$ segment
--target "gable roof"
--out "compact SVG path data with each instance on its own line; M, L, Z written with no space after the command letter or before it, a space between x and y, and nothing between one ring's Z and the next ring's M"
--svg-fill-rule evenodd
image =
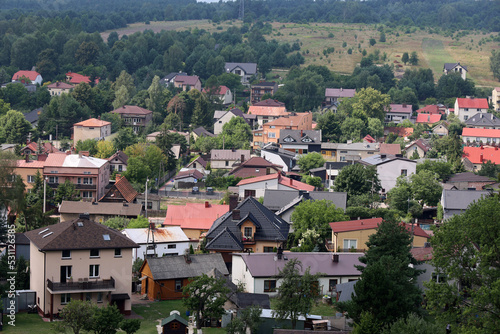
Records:
M416 111L419 114L441 114L445 112L439 109L441 108L437 105L426 105L425 107L421 108Z
M179 172L175 177L173 177L174 180L178 180L180 179L192 177L198 180L201 180L204 176L201 172L196 169L189 169L191 170L187 170Z
M448 179L447 183L464 182L486 182L490 181L494 182L489 178L485 176L481 176L473 173L474 172L464 172L462 173L458 173L454 175Z
M138 195L139 194L132 186L125 176L122 176L118 174L116 176L116 181L99 201L101 201L106 198L113 199L117 199L122 198L129 203L133 202Z
M54 83L47 85L47 88L52 89L70 89L74 88L74 86L70 84L63 82L54 82Z
M226 160L233 161L241 161L241 156L243 155L245 160L251 159L250 158L250 150L229 150L213 149L215 150L211 150L211 155L210 160L213 161L228 161Z
M188 322L186 320L176 313L173 313L168 317L164 319L161 321L161 325L162 327L167 324L168 324L173 321L177 321L181 323L187 327L188 326Z
M226 86L222 85L216 88L218 89L214 92L214 95L225 95L229 90L230 89ZM207 88L203 88L202 92L204 93L208 93L209 91L209 89ZM215 87L214 88L215 90Z
M137 244L129 239L119 232L106 226L85 218L80 218L71 221L63 222L33 230L25 233L26 237L41 251L70 250L95 249L130 248L138 248ZM75 202L79 204L85 202Z
M124 151L118 150L117 152L107 159L110 163L114 160L117 159L121 161L125 164L127 164L128 159L128 155L123 152Z
M250 106L248 110L248 114L251 114L261 116L273 116L275 117L280 116L284 116L289 115L284 105L280 106L260 105L255 105L257 104ZM264 100L267 101L269 100Z
M342 98L353 98L356 93L356 89L352 89L334 88L326 88L325 93L325 97Z
M169 82L177 76L185 76L188 74L185 72L172 72L164 76L160 81L161 83L165 83Z
M489 161L495 164L500 164L500 150L496 147L463 147L463 157L467 157L473 164L480 164L484 162Z
M225 65L226 72L230 72L234 70L234 69L238 67L242 69L248 75L252 75L257 73L257 64L255 63L236 63L226 62Z
M400 160L409 162L417 164L416 163L416 161L402 157L399 157L395 155L377 155L370 157L360 160L360 164L361 163L365 165L372 165L376 166L390 162L396 160Z
M467 66L462 65L461 66L459 62L457 63L444 63L444 70L449 71L453 69L458 66L460 66L466 70L467 72Z
M471 108L484 109L488 109L489 107L488 103L486 98L457 98L457 103L459 108Z
M111 113L126 114L143 115L147 115L152 113L152 111L142 108L138 106L130 105L125 105L120 108L114 109L116 110L111 111Z
M278 126L285 126L287 127L303 125L307 124L305 120L308 115L310 115L309 111L304 113L297 113L285 115L268 122L264 125L265 127Z
M67 201L63 200L59 207L59 213L74 214L87 213L93 215L111 215L127 217L135 217L139 216L142 212L142 204L138 203L129 203L125 205L123 203L107 202L94 202L72 201Z
M198 136L202 136L214 137L215 135L206 130L203 126L201 126L197 128L192 131Z
M442 200L441 200L444 210L465 210L472 202L480 200L482 197L486 197L490 195L490 191L465 190L452 190L444 189L442 195Z
M71 83L75 84L86 83L90 83L91 81L89 76L82 75L78 73L72 72L67 72L66 75L66 77L70 79L67 80ZM95 80L96 85L99 81L99 80L97 77Z
M95 127L101 127L111 125L111 122L105 121L98 119L94 118L91 118L84 121L73 124L75 125L73 126Z
M201 157L203 156L198 156L196 159L189 163L186 167L190 167L191 166L196 162L197 162L203 166L205 169L207 165L207 161L206 161Z
M426 153L427 152L431 149L431 147L428 142L420 138L406 146L405 149L406 150L415 145L419 147L421 149Z
M331 228L334 233L338 233L354 231L360 230L373 229L377 228L380 223L382 222L383 218L372 218L368 219L364 219L338 222L333 222L329 223Z
M24 114L25 119L32 124L38 121L39 117L43 112L44 111L43 108L38 108Z
M244 178L258 175L256 169L262 168L265 173L267 168L271 168L280 173L282 166L276 165L269 162L263 158L259 157L253 157L245 161L238 166L228 174L236 177L240 177Z
M462 133L462 137L470 137L489 138L500 138L500 129L490 129L470 128L463 128Z
M315 144L313 143L321 144L322 136L321 130L302 130L280 129L280 137L278 141L279 144L295 143L298 144L304 143L305 144Z
M215 220L229 211L229 205L223 204L192 203L187 203L184 205L169 205L167 209L167 213L164 221L162 225L166 226L177 225L184 229L196 229L209 230Z
M385 111L387 112L394 113L398 113L411 114L412 112L412 105L410 104L390 104L390 111Z
M215 268L223 274L228 275L229 273L223 259L221 254L217 253L211 254L195 254L189 255L191 262L187 264L185 255L175 256L167 256L159 258L147 258L143 267L147 263L151 271L154 280L166 280L197 277L207 273Z
M174 82L179 83L183 84L181 85L186 85L195 86L197 82L200 82L200 80L198 76L179 75L175 77Z
M465 121L466 126L500 126L500 119L497 118L494 114L488 113L478 113L476 114Z
M379 153L381 154L392 155L401 154L401 145L397 144L394 144L380 143L379 149Z
M341 208L344 212L346 208L347 198L347 193L343 192L300 192L299 190L298 196L294 199L288 203L283 206L275 214L280 215L298 205L304 201L326 200L332 204L337 208Z
M36 78L41 74L35 71L28 71L20 70L22 71L18 71L13 75L12 80L18 80L23 76L27 78L31 81L33 82L37 79Z
M441 119L442 114L432 114L418 113L417 116L416 123L433 124L439 122Z
M132 240L138 244L144 244L148 243L148 233L152 233L154 237L154 243L159 243L189 242L189 238L188 238L179 226L169 226L167 227L157 228L150 230L147 228L137 228L125 229L120 231L125 235Z
M296 180L291 179L281 175L281 173L276 173L263 176L241 180L237 185L238 186L260 182L268 180L278 179L278 183L284 186L295 189L299 190L314 191L315 187Z

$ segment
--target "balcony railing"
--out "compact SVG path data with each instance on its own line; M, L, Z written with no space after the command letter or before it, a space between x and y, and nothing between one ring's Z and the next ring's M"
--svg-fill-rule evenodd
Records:
M65 291L77 291L100 290L115 290L115 281L112 276L110 279L96 280L91 280L93 279L88 280L80 279L76 282L69 281L65 283L59 283L53 282L47 278L47 286L50 290L54 292Z
M97 189L97 185L91 184L76 184L75 187L75 189L80 190L95 190Z

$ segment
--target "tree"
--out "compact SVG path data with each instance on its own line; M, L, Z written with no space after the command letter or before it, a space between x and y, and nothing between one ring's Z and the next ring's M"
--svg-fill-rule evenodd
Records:
M363 119L370 118L376 118L383 122L384 122L386 112L389 108L390 100L390 96L372 88L364 88L357 92L354 98L352 98L352 116Z
M410 313L407 317L398 319L394 323L387 327L383 330L382 334L399 334L403 333L408 334L430 334L443 333L444 326L438 323L434 323L426 320L415 313Z
M418 201L420 205L436 206L439 201L440 201L442 192L442 187L439 182L437 174L431 171L426 170L422 170L418 173L412 174L410 177L411 183L411 187L413 198Z
M134 219L131 219L127 226L127 228L144 228L149 227L149 222L147 218L141 215Z
M89 152L89 156L95 156L97 153L97 141L94 139L86 139L85 141L79 140L77 143L75 148L76 152L85 151Z
M128 224L129 223L129 219L122 217L113 217L103 222L103 224L109 227L114 229L121 230L125 228Z
M481 168L477 173L478 175L485 176L496 179L500 179L500 166L496 164L491 162L490 160L486 160L486 161L482 163Z
M130 101L131 97L126 87L127 86L120 86L116 92L115 95L115 99L112 104L115 109L121 108L121 107L125 105Z
M116 305L108 304L107 306L103 307L94 306L94 311L92 316L86 329L91 330L96 334L115 334L120 325L123 320L123 316L120 312Z
M116 151L115 149L112 141L102 140L101 140L97 142L97 152L95 155L95 157L103 159L106 159L112 156Z
M93 64L97 59L99 55L99 49L97 45L93 41L87 42L83 41L80 45L78 49L75 54L75 58L77 61L77 63L84 66Z
M401 59L404 64L406 65L409 60L409 57L408 52L404 52Z
M224 124L221 134L217 137L217 144L218 148L222 148L223 144L226 149L230 148L233 149L246 149L250 148L250 143L252 139L252 129L244 119L240 117L233 117L230 121Z
M360 279L354 287L355 294L350 302L337 304L340 309L347 312L357 325L361 323L363 313L368 312L375 316L380 325L389 325L399 318L404 317L413 312L417 312L421 299L421 291L415 283L420 271L413 268L417 263L410 253L412 238L406 227L396 221L388 221L384 220L379 226L376 233L370 236L366 244L368 248L364 256L358 259L366 266L356 266L361 272Z
M10 110L4 116L0 116L0 143L24 144L30 131L32 131L32 127L21 112Z
M443 102L447 99L452 98L454 99L460 97L471 96L475 96L475 85L473 81L469 79L463 80L460 73L456 72L452 72L441 76L436 87L436 96L439 100L439 101Z
M369 42L370 46L374 46L376 44L376 40L374 38L370 38Z
M183 302L187 309L192 311L195 316L197 329L200 330L205 318L219 317L225 312L223 306L230 291L228 287L226 287L224 278L220 278L210 277L203 273L202 275L192 279L190 283L183 287L183 293L184 297Z
M325 161L325 160L322 155L318 152L310 152L310 153L300 156L299 160L297 162L300 168L301 172L306 173L308 173L311 169L316 168L322 167L324 165Z
M369 135L376 139L382 137L383 137L384 131L384 124L377 118L369 118L368 120L367 131Z
M384 32L382 32L384 31L380 32L380 36L379 41L382 42L386 42L386 36Z
M366 124L364 120L360 118L354 117L349 117L341 124L341 130L342 134L341 139L342 142L347 142L349 139L355 142L361 140L361 138L365 136L366 132Z
M154 76L153 80L150 86L147 91L149 96L146 100L146 107L150 110L154 112L161 113L163 114L163 112L166 106L166 98L167 96L166 91L160 83L160 76Z
M137 332L140 328L141 324L141 321L138 319L125 319L127 320L123 320L120 325L120 329L126 333L127 334L133 334Z
M497 297L500 293L500 279L498 274L499 258L498 246L500 242L500 199L498 195L492 195L471 204L463 214L454 216L435 230L431 242L433 249L433 257L432 262L435 272L447 278L448 284L432 281L426 284L427 289L426 294L427 306L432 316L446 323L456 324L453 332L462 333L492 333L497 331L500 325L500 301Z
M366 193L376 193L381 189L380 182L375 166L366 166L359 164L354 164L342 168L335 180L334 188L336 192L347 192L348 198L352 196L365 194Z
M492 50L492 54L490 57L490 68L493 74L494 78L495 78L500 81L500 51L496 50Z
M417 174L424 170L427 170L437 174L437 179L442 182L446 181L453 173L452 171L452 167L451 163L444 161L432 161L427 159L422 162L417 164L416 169Z
M94 308L90 302L76 299L69 302L62 310L59 314L62 320L56 323L56 328L64 332L68 329L72 330L74 334L78 334L84 329L88 326L89 321L92 317L94 312Z
M304 270L300 261L296 259L290 259L280 271L276 278L280 279L280 284L275 301L275 305L273 311L273 316L282 320L287 319L291 320L292 329L295 329L299 316L306 316L311 310L314 300L319 296L319 287L318 280L320 273L311 274L309 267Z
M252 333L257 333L258 327L260 322L262 321L260 317L262 310L259 306L254 304L238 312L238 317L233 319L226 329L226 333L231 334L242 334L247 333L247 329Z
M320 177L307 175L308 176L306 176L302 178L302 182L306 182L305 183L313 186L318 189L322 189L323 187L323 182L321 178Z
M121 128L118 132L117 136L115 137L113 142L114 146L117 150L122 150L122 151L129 146L133 145L138 142L138 139L133 130L130 126L125 128Z
M119 113L105 113L101 115L101 120L111 122L111 132L113 133L117 132L121 129L122 125L122 121Z
M59 185L57 188L55 196L55 202L58 204L63 203L61 202L65 200L68 201L79 201L80 199L79 192L76 188L74 184L68 179L66 179L64 183Z
M413 51L410 56L409 60L410 64L416 66L414 65L418 65L419 61L418 56L416 51Z
M345 216L341 208L337 208L334 204L326 200L321 200L313 201L307 200L300 203L296 208L292 214L291 219L293 223L294 233L294 238L296 242L301 238L302 234L309 230L313 230L319 233L323 244L324 244L324 240L331 236L331 229L329 226L329 222L344 221L349 220L349 217Z

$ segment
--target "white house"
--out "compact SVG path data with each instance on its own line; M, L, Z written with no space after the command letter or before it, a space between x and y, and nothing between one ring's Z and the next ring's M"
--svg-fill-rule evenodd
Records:
M273 164L278 165L283 167L282 172L290 172L296 164L296 154L278 147L271 143L261 149L261 157L265 159Z
M189 239L179 226L167 226L169 227L155 228L151 229L145 228L140 228L124 229L122 233L137 244L139 245L139 248L134 248L132 251L132 262L139 258L143 260L146 258L146 254L149 256L155 254L157 257L183 255L189 248Z
M467 67L462 65L459 63L445 63L443 69L443 73L446 75L451 72L455 72L460 73L461 76L463 80L466 80Z
M459 118L461 122L465 122L470 118L478 113L487 113L489 107L488 102L486 98L457 98L454 107L454 111L455 115Z
M386 111L385 119L385 123L389 123L392 122L396 124L402 123L405 120L409 120L412 115L412 105L402 104L390 104L390 110Z
M225 63L225 69L227 73L232 73L241 76L241 83L244 84L248 84L252 76L253 76L257 74L257 64L255 63Z
M266 189L283 190L297 190L314 191L315 187L304 183L281 175L280 173L271 174L242 180L237 184L239 191L239 198L245 198L251 196L256 198L263 197Z
M41 85L43 80L41 74L35 71L24 71L22 70L15 73L12 78L12 82L17 82L26 83L25 78L29 79L30 80L32 84L37 85L35 84Z
M381 154L383 155L378 155L361 160L360 163L367 166L376 166L377 172L382 188L381 192L386 193L396 186L396 181L399 176L409 176L412 174L416 173L416 161L405 158L400 155L389 155Z
M205 88L203 89L203 93L208 94L212 94L215 98L219 100L218 102L223 104L225 105L229 104L233 102L233 95L231 91L228 87L223 85L223 86L218 87L217 91L213 91L213 92L209 89Z
M217 135L221 133L222 133L223 127L225 124L229 122L232 118L237 117L241 117L244 119L244 114L240 109L236 108L235 108L228 111L216 110L214 113L214 134Z
M243 283L245 291L251 293L263 293L273 296L277 294L277 289L280 285L280 280L275 277L290 259L296 259L300 261L302 265L300 269L301 275L309 267L311 274L321 273L325 274L319 278L319 286L321 294L331 293L337 284L349 282L359 279L361 273L354 267L357 265L363 265L359 261L359 257L363 255L362 253L323 253L309 252L305 253L293 252L279 253L236 253L232 255L232 282L235 284Z

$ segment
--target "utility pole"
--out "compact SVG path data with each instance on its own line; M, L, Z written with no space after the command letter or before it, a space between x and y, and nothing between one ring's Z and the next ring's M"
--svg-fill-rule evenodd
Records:
M148 218L148 210L147 212L148 208L148 186L149 178L147 178L146 183L145 200L145 217Z
M43 207L43 213L46 213L46 189L47 177L45 177L44 180L44 190Z

